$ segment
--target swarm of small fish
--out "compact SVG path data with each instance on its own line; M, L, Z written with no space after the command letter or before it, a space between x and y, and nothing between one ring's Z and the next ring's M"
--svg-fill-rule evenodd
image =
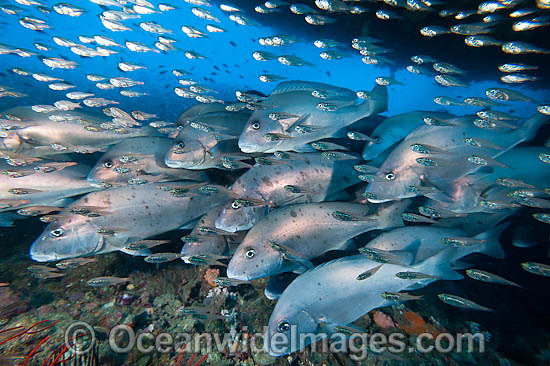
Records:
M52 104L10 108L0 115L1 188L0 207L6 225L18 217L36 216L48 226L30 247L30 257L37 262L56 262L55 267L36 265L27 268L33 277L47 279L65 276L64 271L93 263L95 255L117 251L144 258L145 262L157 265L179 259L187 264L226 267L227 276L214 280L220 286L237 286L268 276L265 297L277 300L266 335L266 351L277 357L308 346L291 342L282 353L269 347L276 333L315 333L327 335L349 326L372 309L421 298L409 292L439 280L459 280L465 277L495 284L520 286L510 279L476 268L456 268L462 257L475 253L504 258L498 237L509 227L508 217L523 211L539 222L550 224L550 147L529 145L550 115L550 107L512 88L487 88L485 95L458 99L442 96L433 99L439 106L478 106L476 114L454 115L447 112L414 111L385 118L373 117L388 110L388 86L403 84L391 76L378 77L372 90L354 90L318 82L291 80L269 72L259 76L259 81L277 83L268 96L250 90L236 90L236 100L222 100L214 90L190 78L191 73L177 68L171 72L179 81L174 94L200 102L184 111L177 122L159 120L158 114L126 110L119 101L100 97L102 91L117 90L125 97L142 97L148 93L138 91L145 83L131 78L86 74L98 91L78 91L64 79L14 67L10 72L47 83L50 90L64 92L67 97ZM169 4L154 5L146 1L91 0L105 9L98 17L103 27L112 32L145 31L158 37L153 46L131 40L119 43L103 35L78 36L78 41L56 35L51 38L56 46L36 42L34 47L43 52L62 46L81 58L136 52L181 52L189 60L205 59L201 52L176 48L176 31L145 17L179 8ZM481 3L478 11L440 10L438 15L458 19L489 13L480 23L424 27L420 34L430 37L451 33L467 36L465 43L471 47L498 46L508 54L541 53L549 52L524 42L503 42L490 37L495 16L519 5L512 0ZM271 0L254 8L261 15L288 9L315 27L336 23L335 13L363 14L367 9L348 1L316 0L317 10L307 5ZM314 42L323 60L337 60L358 53L366 65L392 65L388 50L377 38L362 36L353 39L350 46L325 37ZM183 24L180 29L187 38L209 38L211 34L225 32L220 14L240 26L257 25L241 9L222 3L216 11L204 0L186 0L193 15L209 23L203 29ZM460 78L466 72L453 64L417 54L406 69L411 73L428 75L443 87L468 87ZM383 1L397 10L379 9L374 14L381 20L404 20L399 11L433 11L438 4L427 0ZM550 7L547 1L539 0L537 9L516 9L508 17L534 17L513 23L513 31L524 31L549 25L543 11ZM0 43L0 55L36 56L51 69L75 70L79 62L64 57L46 57L22 48ZM294 54L253 51L252 58L258 62L275 61L291 67L310 67L315 64ZM20 16L19 25L42 33L52 28L45 20L26 14L26 8L2 4L3 13ZM500 65L505 84L535 80L525 73L538 67L512 62ZM156 248L170 243L152 238L173 230L184 230L180 254ZM493 310L456 294L440 293L441 302L462 308L486 311ZM258 39L262 47L280 47L301 41L293 36L279 34ZM513 102L530 103L532 115L525 119L497 109ZM87 10L61 2L51 8L56 14L79 18ZM200 320L225 318L202 308L183 308L182 313ZM92 287L115 286L131 279L105 276L86 281ZM550 265L525 261L520 267L533 274L550 277ZM121 59L117 69L126 73L147 69L146 65ZM0 97L24 98L24 94L2 85ZM46 13L51 9L36 1L16 2ZM382 233L365 243L363 234L376 230ZM82 163L82 155L97 157L92 166ZM338 253L338 259L326 260L326 252ZM132 28L127 20L137 20L140 29Z
M132 131L123 135L100 127L108 118L85 112L36 112L21 106L4 112L3 158L4 208L25 216L38 216L49 225L31 247L30 256L38 262L57 261L56 267L30 266L31 275L45 279L63 276L61 271L90 263L90 256L115 251L142 257L154 265L180 259L189 264L227 267L227 278L217 279L219 286L236 286L258 278L269 277L265 295L278 301L270 320L267 339L296 325L300 332L328 333L349 324L374 308L419 298L405 291L419 288L437 280L457 280L464 277L451 264L474 252L501 258L505 256L497 238L509 226L505 219L520 210L530 212L535 220L550 224L549 147L517 146L534 138L548 116L535 110L527 119L485 108L472 115L456 116L441 112L416 111L379 120L371 118L387 107L386 86L377 85L366 100L345 88L307 81L283 81L266 97L237 92L238 99L259 106L251 113L245 110L227 111L227 103L198 104L183 112L175 129L164 135L152 128L124 127ZM193 229L182 237L182 253L151 250L168 242L148 238L185 227ZM471 267L464 274L479 281L519 286L507 278ZM529 100L524 95L506 88L487 89L488 101ZM452 294L439 294L439 298L450 305L488 311L492 309ZM73 154L103 152L94 168L85 167L68 158ZM221 185L207 174L215 170L239 173L231 186ZM108 286L128 282L127 278L105 276L88 280L89 286ZM521 267L532 273L549 276L548 265L526 261ZM357 252L316 266L317 258L330 251ZM137 122L131 115L117 108L107 108L107 115L116 115ZM383 232L369 242L361 242L361 235L377 229ZM350 309L341 312L342 298L350 299ZM336 106L333 110L319 109L320 102ZM287 348L285 355L307 345Z

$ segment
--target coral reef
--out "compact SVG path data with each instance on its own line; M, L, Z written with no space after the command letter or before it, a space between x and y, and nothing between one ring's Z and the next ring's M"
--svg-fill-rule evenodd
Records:
M218 366L287 365L299 366L320 365L354 366L394 365L414 366L421 365L463 365L467 364L498 365L508 360L493 351L494 340L486 341L486 353L420 354L416 352L395 354L388 352L378 354L368 353L365 359L352 360L352 354L333 352L314 352L306 350L278 358L271 357L263 351L261 341L256 348L250 346L254 334L263 332L275 303L263 295L266 279L256 280L239 286L221 287L212 282L215 278L225 275L224 268L211 268L187 265L180 261L154 266L144 264L140 259L117 254L100 255L93 264L63 271L64 277L42 280L33 278L22 269L34 263L20 257L0 262L0 268L9 287L0 287L0 305L5 322L0 328L0 342L15 333L3 330L13 328L26 329L44 320L53 325L45 333L27 334L0 345L0 363L7 359L10 366L21 362L34 350L27 365L39 365L58 356L63 350L65 329L78 320L93 325L97 340L96 352L100 366L180 366L201 364ZM466 327L459 318L454 323L440 311L445 307L416 308L413 303L411 308L399 305L373 311L355 322L353 326L369 334L401 332L407 341L407 347L414 346L418 335L422 333L430 333L435 336L445 331L453 333L480 330L479 324ZM128 325L137 337L146 334L157 336L163 333L174 335L185 334L198 337L200 342L186 344L183 353L180 339L176 339L172 348L167 352L141 352L135 347L126 352L116 353L109 345L109 333L117 325ZM129 277L129 283L103 288L94 288L86 285L87 279L107 275ZM209 346L208 334L219 334L227 343L220 349ZM208 309L208 316L193 316L186 313L189 308ZM124 334L117 334L114 341L123 345L128 339ZM156 347L149 338L144 338L145 347ZM540 365L544 364L545 357L539 357Z

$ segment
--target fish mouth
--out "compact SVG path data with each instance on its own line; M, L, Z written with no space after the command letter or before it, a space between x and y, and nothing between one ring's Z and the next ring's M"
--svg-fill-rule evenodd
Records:
M227 269L226 273L228 278L246 281L248 281L252 280L251 276L248 275L248 274L241 272L236 272L234 267L231 266L230 263Z
M96 188L104 188L104 184L107 183L98 179L92 178L87 178L87 181L90 186Z
M364 196L367 200L370 203L377 204L389 202L399 199L396 196L395 198L384 194L374 193L368 188L373 188L375 187L368 186L366 192L365 190ZM380 187L376 187L375 191L379 192L381 191Z
M206 159L206 155L209 150L199 141L197 141L198 145L194 146L190 149L181 154L174 154L170 153L165 155L164 162L169 168L192 169L202 165Z
M367 200L369 203L378 204L389 202L393 201L390 199L383 199L371 198L367 198Z
M164 163L165 161L166 166L170 168L182 168L182 160L178 160L170 159L167 157L166 156Z
M256 145L248 144L244 144L239 142L239 144L238 145L240 150L244 153L249 153L260 152L262 151L259 151L257 146Z
M44 254L40 254L32 253L32 247L30 253L30 255L31 259L37 262L48 262L57 261L58 259L57 255L53 254L48 255Z
M29 250L29 257L33 260L37 262L50 262L58 260L59 258L56 253L50 252L46 254L43 249L41 250L40 246L46 240L42 237L40 237L32 244Z

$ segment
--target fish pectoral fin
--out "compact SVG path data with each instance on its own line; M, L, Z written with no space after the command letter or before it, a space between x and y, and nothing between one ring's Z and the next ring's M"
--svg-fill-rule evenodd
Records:
M289 197L290 198L284 200L279 203L276 207L279 207L287 205L294 201L295 201L300 198L302 198L306 195L302 193L297 193L299 194L293 194L293 196Z
M129 251L124 248L120 248L119 251L126 254L134 256L141 256L145 257L153 254L151 250L147 248L139 251Z
M300 267L295 269L292 272L297 274L300 275L306 272L307 270L307 269L303 267Z
M294 124L296 126L295 129L296 132L304 134L309 133L319 132L320 131L327 128L327 126L312 125L308 124L307 123L303 124L298 121L298 122ZM299 129L301 129L305 131L299 131L301 130ZM308 130L309 131L306 131L304 130Z
M293 151L300 153L315 152L319 151L315 149L308 144L303 144L305 145L298 146L293 148Z
M451 263L452 268L455 270L464 270L472 267L474 265L469 262L465 260L461 259L459 259Z
M200 218L197 218L179 227L178 230L189 230L194 228L199 222Z
M333 211L331 214L334 219L342 221L370 221L372 222L376 220L370 216L362 216L348 213L344 211Z
M454 203L455 199L453 198L452 193L454 189L453 185L453 181L448 181L440 180L435 182L426 178L422 178L421 180L424 185L428 187L432 187L435 189L434 192L424 192L423 195L424 196L434 200L446 203Z
M305 258L290 254L286 253L283 258L288 261L293 262L300 265L300 266L306 270L308 270L314 268L314 265L309 260L305 259Z
M278 120L285 132L297 124L305 123L308 118L309 118L310 114L305 114L303 115L291 118L286 118Z
M30 145L37 147L44 146L44 143L42 143L39 141L33 140L30 138L26 136L21 136L20 134L21 139L23 139L25 143L26 143Z
M439 202L448 203L452 203L455 201L445 193L443 192L435 192L433 193L427 193L423 194L423 196Z

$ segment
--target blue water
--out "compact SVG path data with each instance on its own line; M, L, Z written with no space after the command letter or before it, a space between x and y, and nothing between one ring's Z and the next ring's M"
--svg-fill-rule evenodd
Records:
M188 78L215 90L212 97L229 102L236 101L235 91L256 90L268 96L278 82L264 83L257 78L262 74L275 74L289 79L315 81L358 90L371 90L375 85L375 78L381 76L393 77L404 85L389 85L388 110L381 115L390 116L416 110L446 111L458 115L477 112L480 108L471 106L441 106L432 101L435 96L445 96L461 99L468 97L484 97L486 88L499 87L514 89L543 103L550 101L550 89L547 83L548 56L519 57L520 62L540 64L542 69L532 73L541 79L537 82L510 86L499 81L495 65L515 60L496 49L487 52L465 47L459 35L445 36L444 41L422 39L417 30L430 23L436 15L430 14L430 21L406 19L408 33L398 26L388 36L388 24L375 19L374 13L381 3L360 3L372 11L363 15L337 15L338 23L319 27L306 24L301 16L290 13L287 8L277 14L256 14L253 9L259 1L241 1L237 4L256 25L244 27L229 20L229 14L220 10L217 2L212 1L212 7L204 7L220 20L220 24L200 19L191 13L193 5L180 0L172 3L179 9L122 21L134 31L112 32L102 26L99 16L106 8L84 0L72 2L86 12L75 18L51 12L45 15L34 7L9 2L24 9L23 13L16 15L0 14L0 42L16 48L25 48L46 57L61 57L79 63L74 70L50 69L36 56L25 58L14 55L0 55L0 85L28 95L22 98L0 97L0 111L15 106L49 104L66 99L65 94L70 91L89 92L96 96L118 101L122 110L129 111L137 110L158 114L158 119L175 122L180 114L197 101L176 96L174 88L183 87L171 70L179 69L191 72ZM507 291L469 280L450 285L452 289L497 309L496 314L461 314L460 321L472 319L494 332L496 338L503 339L500 350L508 349L513 358L530 363L548 336L547 294L548 284L545 278L534 278L520 269L518 263L529 260L545 262L548 257L544 245L528 249L514 247L508 237L501 240L510 261L496 263L490 259L485 264L497 273L531 286L525 293L515 289ZM122 47L109 47L119 53L106 57L80 57L53 42L51 37L58 36L80 43L78 36L105 35L121 45L128 41L139 41L153 48L158 35L144 31L138 26L141 21L155 22L174 32L165 36L175 39L178 51L137 53ZM409 58L416 54L425 54L465 69L467 74L458 78L468 83L468 87L441 87L429 76L412 74L405 70ZM394 51L384 56L396 62L393 66L365 65L356 50L351 49L351 40L362 34L385 40L381 46ZM86 74L98 74L108 77L127 77L145 83L127 89L148 93L148 96L132 98L119 95L121 89L101 90L86 78ZM26 245L24 255L11 249L6 253L11 256L27 256L27 250L44 225L32 219L26 221L32 228L3 229L2 237L14 242L24 239ZM319 57L320 50L312 44L317 38L333 38L349 46L341 51L349 56L338 60L325 60ZM47 83L9 72L15 67L60 78L77 87L66 91L50 90ZM262 62L252 59L253 51L265 51L280 55L295 55L314 65L301 67L285 66L275 60ZM537 113L532 103L513 102L496 109L524 118ZM279 47L261 46L258 38L281 34L297 38L296 43ZM23 15L43 19L53 28L38 32L23 28L18 21ZM194 26L208 34L206 38L189 38L181 30L182 25ZM148 68L124 73L116 66L122 61L144 65ZM528 34L517 36L535 43L541 39L548 44L548 26L530 39ZM524 351L525 336L541 335L540 343ZM205 55L206 59L189 60L183 53L189 50ZM227 30L223 33L208 33L205 24L213 24ZM34 41L52 46L50 51L39 51L33 46ZM456 316L454 308L444 310L439 318ZM542 229L541 243L548 244L548 229ZM125 261L146 268L139 258L132 258ZM521 227L523 218L515 216L511 220ZM367 32L361 34L361 22L368 23ZM444 285L437 283L430 291L435 291ZM414 308L420 312L426 306L421 304ZM496 39L510 36L497 33ZM43 1L49 7L57 2ZM445 40L449 40L449 49L445 49ZM416 52L414 48L416 44L423 46ZM467 5L476 9L477 3ZM109 10L122 10L113 6ZM407 46L408 39L415 40Z
M193 73L188 77L219 92L213 95L223 100L235 100L234 90L257 90L268 95L275 83L261 83L257 77L266 72L294 79L324 82L356 90L370 90L375 85L374 79L379 76L393 76L405 85L390 85L388 116L418 109L439 110L444 109L433 102L433 97L441 95L453 97L484 96L484 89L504 84L496 80L476 80L467 88L446 88L438 85L431 77L411 74L404 69L408 64L397 64L391 67L363 64L357 50L348 49L349 57L336 60L323 60L318 56L321 50L312 45L318 34L325 38L336 35L349 43L359 34L342 34L337 25L308 26L309 32L296 32L295 23L305 23L301 16L285 11L288 18L288 28L279 22L276 26L262 26L262 19L269 23L273 14L253 14L254 3L250 2L243 9L251 11L257 26L241 26L228 19L228 15L215 6L207 8L222 22L216 23L197 18L190 10L194 5L183 2L174 3L180 9L156 14L142 15L142 19L132 19L122 22L132 27L133 31L113 32L103 27L98 16L105 10L91 2L79 1L74 4L86 10L85 14L74 18L52 12L44 14L33 7L24 7L26 15L46 20L54 28L39 32L24 28L18 22L18 16L1 14L3 43L39 52L47 57L61 57L79 62L75 70L50 69L35 57L23 58L16 55L2 55L2 69L18 67L59 77L76 86L75 90L94 93L98 96L119 101L128 110L138 109L158 113L160 117L173 120L186 108L196 102L175 96L174 87L180 86L171 71L179 68ZM53 43L52 36L65 37L79 44L78 36L104 35L121 44L128 40L141 42L153 48L157 35L142 30L138 25L142 20L155 22L175 32L165 35L178 40L174 45L180 50L195 50L208 58L189 60L179 51L163 53L135 53L123 47L111 47L119 53L107 57L82 58L72 53L69 49ZM64 98L64 92L49 90L46 83L38 82L30 76L9 75L1 78L1 85L11 86L30 96L16 101L18 105L33 104L50 104ZM92 82L86 79L85 74L99 74L109 77L125 76L146 83L129 89L150 93L149 97L130 98L120 96L117 90L98 90ZM295 67L282 65L276 60L262 62L254 60L251 55L257 49L278 54L294 54L310 62L313 66ZM289 35L298 39L297 43L278 47L262 46L257 42L258 38L278 34ZM542 101L550 99L550 89L537 87L515 87L525 94ZM181 25L191 25L206 32L209 38L189 38L181 30ZM147 69L124 73L116 67L121 60L146 65ZM429 55L443 62L455 62L446 56L445 51L437 48ZM204 28L207 23L218 25L228 31L224 33L207 33ZM462 114L476 111L475 107L452 107L446 108L452 113ZM513 108L518 115L525 116L532 112L522 103L516 103ZM34 41L53 46L50 51L42 52L33 48ZM14 100L3 98L0 102L2 108L14 105ZM408 55L396 48L393 53L403 58L413 56L414 52ZM383 36L374 29L368 35L374 37ZM392 43L381 45L392 50ZM464 45L464 53L471 51Z

